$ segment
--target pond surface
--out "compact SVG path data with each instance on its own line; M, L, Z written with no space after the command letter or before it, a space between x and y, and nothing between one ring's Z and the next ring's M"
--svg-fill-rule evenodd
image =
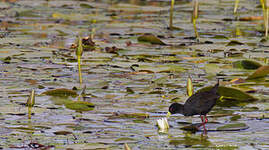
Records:
M232 63L239 60L252 60L268 66L269 50L267 41L262 40L264 36L264 30L263 19L237 22L236 18L255 16L263 16L259 0L240 0L237 16L233 14L234 0L204 0L199 3L199 16L196 22L199 39L194 38L195 34L191 20L193 5L190 0L176 1L174 16L174 26L180 28L176 30L168 30L170 1L166 0L130 0L126 1L92 0L85 1L65 0L11 0L0 2L0 85L0 121L0 149L22 149L32 147L32 143L39 143L49 149L123 149L126 142L131 149L162 149L193 148L209 149L213 148L226 149L269 149L269 103L269 76L258 80L247 81L239 84L231 83L231 80L240 78L245 79L256 70L235 68ZM156 120L165 116L170 104L174 102L184 103L188 97L186 93L186 85L189 75L192 79L195 91L203 87L214 85L219 77L224 86L237 88L250 94L259 100L238 105L227 106L217 105L209 114L209 120L208 129L213 128L217 124L244 124L249 128L235 131L210 131L204 136L202 131L191 133L179 129L189 123L200 123L200 116L188 117L177 115L170 117L168 121L171 126L167 133L160 133L156 125ZM48 96L40 93L50 90L62 88L71 89L77 88L78 95L85 84L86 88L83 100L95 104L94 110L82 111L75 111L71 102L77 101L79 97L60 97ZM95 50L89 51L84 51L81 61L82 69L83 85L79 85L79 78L75 50L69 47L75 42L79 34L84 37L92 35L96 46ZM145 33L150 33L160 38L166 45L137 42L137 38ZM35 104L32 110L32 117L28 120L28 108L24 105L32 89L36 90ZM104 50L116 46L117 52L109 53Z

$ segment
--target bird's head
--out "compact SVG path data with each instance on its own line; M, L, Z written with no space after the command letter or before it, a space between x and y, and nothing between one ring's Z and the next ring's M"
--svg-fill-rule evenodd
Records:
M184 106L182 104L176 103L174 103L170 105L167 116L171 116L168 114L174 114L178 113L183 114L184 110Z

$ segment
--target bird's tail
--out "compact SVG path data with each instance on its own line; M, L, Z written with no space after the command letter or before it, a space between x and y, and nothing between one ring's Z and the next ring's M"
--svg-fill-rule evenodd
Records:
M217 93L219 85L219 79L218 81L215 85L211 90L213 93Z

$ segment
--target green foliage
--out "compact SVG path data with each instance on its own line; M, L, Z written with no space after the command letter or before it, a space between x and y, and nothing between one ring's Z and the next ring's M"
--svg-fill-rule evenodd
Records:
M262 66L260 63L250 60L241 60L233 62L233 66L234 68L249 69L257 69Z
M165 45L167 45L165 43L155 36L151 34L144 34L146 35L139 36L137 40L140 42L147 42L152 44Z
M223 126L217 128L218 131L231 131L240 130L248 128L248 126L244 123L237 123L233 124L227 124Z
M225 98L223 98L224 100L227 99L237 100L239 102L237 103L242 102L248 102L253 101L258 99L238 89L233 88L229 87L219 86L218 91L219 94ZM204 88L203 88L199 90L198 91L198 92L205 91L209 91L212 87L213 86L209 86Z
M76 51L76 55L79 59L81 57L83 53L83 49L82 38L80 37L78 37L77 47Z
M66 108L73 110L75 110L79 112L85 111L89 111L93 110L95 106L94 105L94 104L89 102L83 101L67 101L65 104Z
M75 97L79 95L76 93L76 91L71 90L63 88L58 88L60 89L55 89L46 91L41 94L43 94L51 96L61 96L59 97L64 96L62 97L70 96Z

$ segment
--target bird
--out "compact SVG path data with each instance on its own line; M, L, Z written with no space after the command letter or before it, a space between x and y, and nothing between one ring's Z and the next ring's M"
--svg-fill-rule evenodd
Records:
M220 96L218 93L219 81L208 91L201 91L194 94L186 100L185 104L183 105L178 103L174 103L170 105L169 110L167 114L167 118L172 114L182 114L185 116L201 115L200 116L202 122L198 127L198 128L202 126L203 126L205 134L206 132L205 124L208 122L207 116L206 118L207 113L211 111L211 109L215 106L216 102L220 97Z

